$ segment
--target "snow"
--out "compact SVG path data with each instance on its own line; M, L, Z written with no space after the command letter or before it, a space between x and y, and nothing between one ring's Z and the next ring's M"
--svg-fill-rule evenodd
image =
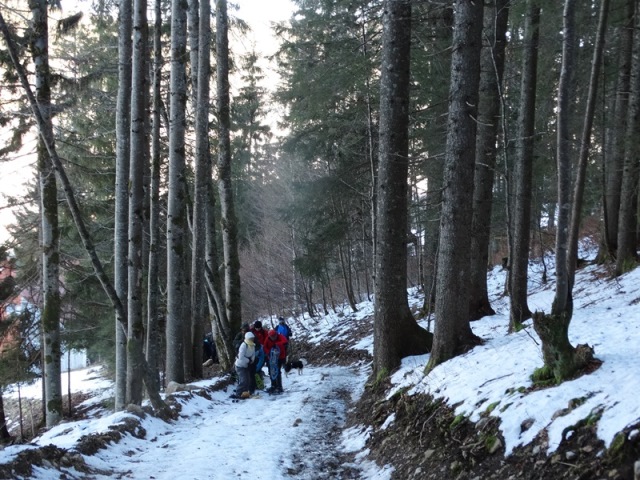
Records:
M499 418L507 456L518 446L530 443L542 430L548 432L548 455L556 450L566 429L581 420L599 415L597 434L608 447L617 433L640 419L640 343L640 268L614 280L602 267L590 266L578 271L574 299L574 313L569 332L572 344L587 343L595 349L595 356L603 362L597 371L551 388L527 391L532 384L530 374L542 364L539 340L529 321L522 331L508 335L508 298L501 296L506 273L497 268L489 272L491 302L497 314L472 323L473 330L486 343L435 368L427 377L423 372L429 355L404 358L401 368L394 372L389 397L402 388L410 395L424 393L443 398L460 413L476 422L484 412ZM182 408L179 419L170 423L148 416L140 421L147 434L142 440L130 435L85 459L90 466L105 472L115 472L123 478L190 479L249 477L257 480L290 477L303 479L324 478L319 466L338 451L355 454L351 467L360 471L363 479L390 480L393 466L378 466L366 459L370 426L345 427L346 401L360 398L371 366L365 361L348 367L307 365L301 376L294 372L284 379L285 395L266 396L233 403L228 396L233 390L210 392L210 398L186 393L178 394ZM299 318L289 320L296 334L318 344L328 339L343 340L355 329L364 335L354 348L372 351L371 302L361 302L355 314L347 308L317 319ZM9 446L0 452L0 463L9 462L23 449L52 444L71 449L82 435L107 431L133 414L123 413L104 414L96 418L61 424L26 445ZM113 394L112 383L102 377L100 366L72 372L71 390L96 391L96 405ZM531 264L529 307L549 312L553 296L553 282L542 284L540 263ZM59 478L60 472L38 467L31 479ZM39 383L21 389L21 396L40 396ZM410 305L421 305L422 297L410 289ZM396 420L392 413L380 427L385 430ZM216 378L195 383L206 388L216 382ZM68 478L84 478L80 473L67 469ZM91 478L109 478L115 474L107 474ZM16 388L4 394L17 396ZM549 279L554 279L550 264Z

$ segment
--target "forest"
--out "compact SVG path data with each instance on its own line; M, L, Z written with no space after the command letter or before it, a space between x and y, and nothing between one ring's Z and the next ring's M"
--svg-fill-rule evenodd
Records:
M429 0L295 0L292 18L273 27L280 44L273 59L281 80L275 82L261 69L256 52L238 55L230 38L242 37L248 27L228 1L96 0L67 16L55 1L31 0L0 5L2 94L0 162L22 155L29 139L37 136L33 180L27 192L8 201L19 212L2 249L0 387L36 375L43 376L46 426L54 426L64 418L61 366L62 350L86 350L93 361L108 364L115 380L115 411L148 398L161 416L168 409L159 392L170 382L182 383L203 377L202 338L211 331L221 364L230 369L235 357L232 341L242 324L264 317L328 314L346 303L353 312L362 300L374 300L373 378L388 378L406 356L431 352L427 371L483 342L471 330L472 322L493 313L487 290L487 268L501 263L509 272L504 289L510 300L510 332L519 331L530 317L542 343L542 364L532 375L541 384L559 383L580 373L594 358L589 346L569 342L579 238L587 234L599 239L598 262L609 265L613 277L631 271L637 265L640 102L640 19L636 0L501 0L437 2ZM556 296L549 311L531 311L527 303L529 260L553 253ZM417 313L408 307L407 287L419 287L426 299ZM419 326L417 319L435 317L433 333ZM275 109L284 112L276 128L267 119Z

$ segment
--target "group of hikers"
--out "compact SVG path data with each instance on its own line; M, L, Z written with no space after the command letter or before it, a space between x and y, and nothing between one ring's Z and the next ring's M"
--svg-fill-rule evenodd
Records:
M264 377L263 366L267 364L271 385L265 392L272 394L278 394L283 392L281 370L286 361L291 335L291 329L286 323L283 317L279 317L277 326L267 331L259 320L254 322L252 326L244 324L234 340L234 344L237 354L235 368L238 379L238 384L231 398L236 399L248 398L258 390L264 389Z

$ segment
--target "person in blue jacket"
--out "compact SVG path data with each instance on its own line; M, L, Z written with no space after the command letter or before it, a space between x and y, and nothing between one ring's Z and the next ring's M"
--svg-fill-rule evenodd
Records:
M275 331L286 339L285 346L285 359L289 354L289 346L291 334L291 329L286 323L284 317L280 316L278 320L278 324L275 328Z
M255 369L253 373L252 382L252 394L256 389L263 390L264 388L264 376L263 367L265 363L266 356L264 350L262 346L259 342L255 342Z

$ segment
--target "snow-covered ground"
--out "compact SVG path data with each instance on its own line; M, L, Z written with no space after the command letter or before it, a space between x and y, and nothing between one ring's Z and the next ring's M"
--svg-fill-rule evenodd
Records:
M456 412L477 420L484 411L500 417L507 456L516 446L529 443L542 430L548 430L550 454L557 448L564 428L592 415L599 416L598 435L608 446L617 432L640 419L640 307L640 269L613 280L598 267L590 266L579 271L574 294L574 314L569 334L573 344L589 343L603 364L596 372L552 388L527 392L532 371L542 365L539 341L531 326L508 336L508 299L502 297L505 273L497 269L490 272L490 291L497 314L472 323L472 329L487 343L436 368L426 378L423 373L429 355L407 358L392 378L393 387L389 395L402 388L411 393L429 393L456 406ZM307 365L302 375L291 373L284 381L285 395L272 397L265 395L233 404L228 397L232 390L211 393L211 399L184 394L180 418L171 424L148 416L141 422L147 434L143 440L129 436L85 459L88 464L100 470L117 472L120 478L197 479L249 477L253 479L297 478L306 479L331 478L323 465L340 451L357 453L349 467L360 472L361 479L390 479L392 466L381 468L366 460L367 427L344 429L345 401L359 398L370 370L368 362L346 367ZM318 319L289 319L297 334L313 342L346 338L353 329L371 332L370 320L373 310L371 303L362 302L357 313L346 310ZM0 452L0 464L10 461L20 450L51 444L71 449L82 435L105 431L131 414L117 413L94 419L62 424L26 445L8 447ZM549 311L553 296L552 283L541 285L540 264L532 264L529 305L531 309ZM85 379L72 378L72 389L97 389L103 398L112 394L111 387L90 368L76 373ZM59 478L60 471L39 469L33 479ZM355 348L372 350L372 333L366 333ZM21 389L21 395L39 395L39 385ZM420 305L422 298L411 290L410 303ZM79 472L67 471L68 478L85 478ZM216 379L197 383L202 386L212 385ZM574 409L567 409L571 401L579 398ZM387 425L395 420L390 415Z

